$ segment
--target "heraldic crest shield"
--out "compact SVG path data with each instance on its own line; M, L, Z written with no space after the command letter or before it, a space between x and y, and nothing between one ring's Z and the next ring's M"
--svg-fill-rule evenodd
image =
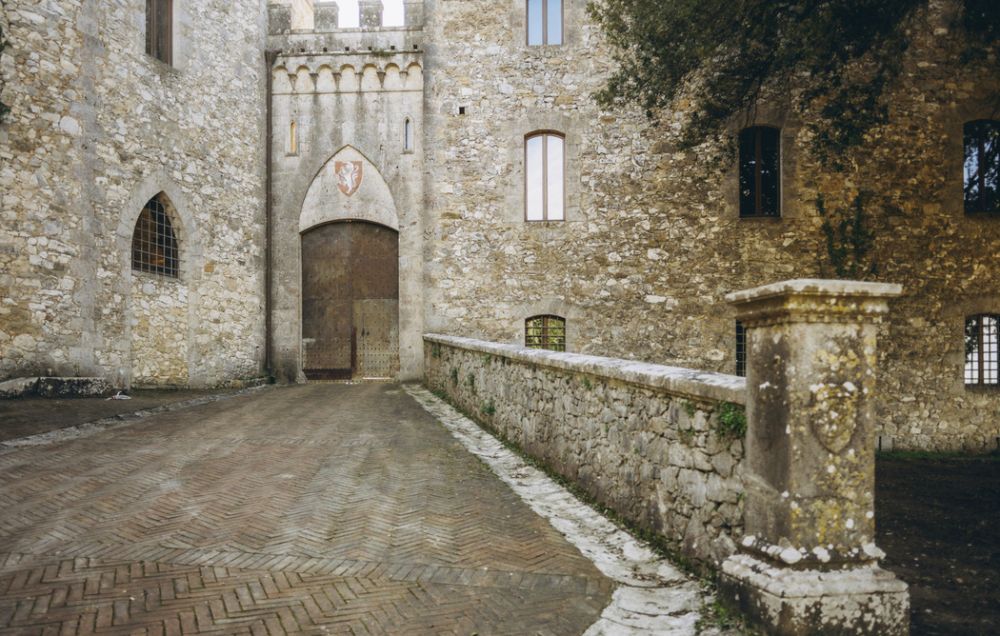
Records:
M364 167L362 161L336 161L334 168L338 181L338 189L345 195L349 197L356 193L362 184Z

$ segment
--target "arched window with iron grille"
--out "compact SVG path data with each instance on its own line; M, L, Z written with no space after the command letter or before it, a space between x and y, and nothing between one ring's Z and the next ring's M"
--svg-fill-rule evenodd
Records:
M157 274L174 278L179 277L180 261L178 243L168 211L169 204L164 194L159 194L148 201L139 216L135 226L132 241L132 267L134 271Z
M566 322L564 318L552 315L544 315L528 318L525 323L525 344L527 348L536 349L543 349L562 352L566 351Z

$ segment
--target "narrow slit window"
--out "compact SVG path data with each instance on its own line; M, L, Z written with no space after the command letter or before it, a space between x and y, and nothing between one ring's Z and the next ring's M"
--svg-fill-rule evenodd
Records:
M741 132L739 139L739 160L740 216L745 218L756 217L780 217L780 130L776 128L759 126L745 129Z
M566 321L562 317L550 315L543 315L527 319L525 325L525 343L527 348L548 350L566 352Z
M527 0L527 41L529 46L558 45L563 44L563 0Z
M561 221L565 219L565 141L562 135L554 133L537 133L526 138L525 147L526 197L526 212L525 217L527 221Z
M740 377L746 377L747 352L746 349L746 331L742 322L736 320L735 327L735 353L736 363L735 367L736 375Z
M134 230L132 242L132 268L136 271L163 275L169 277L178 278L180 264L178 244L162 194L148 201L140 214Z
M297 123L293 120L290 124L289 135L289 155L298 155Z
M414 148L414 138L413 123L411 119L407 118L404 123L404 151L412 151Z
M172 52L173 0L146 0L146 50L147 54L167 64L173 64Z
M966 386L1000 386L1000 315L981 314L967 318L965 326L965 367L964 378Z
M980 120L966 123L964 127L964 201L966 214L1000 215L1000 121L992 120Z

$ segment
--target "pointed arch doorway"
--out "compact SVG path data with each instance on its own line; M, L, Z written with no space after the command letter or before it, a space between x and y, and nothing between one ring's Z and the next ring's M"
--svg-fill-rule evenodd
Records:
M302 323L304 372L308 380L360 379L395 379L399 371L399 240L397 231L380 224L355 220L343 220L314 227L302 234Z

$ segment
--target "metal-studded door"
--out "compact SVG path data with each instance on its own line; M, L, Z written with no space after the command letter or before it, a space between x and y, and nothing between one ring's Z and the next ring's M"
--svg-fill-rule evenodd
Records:
M307 379L394 378L398 372L398 233L384 226L361 222L339 222L313 229L302 236L303 305L303 366Z

